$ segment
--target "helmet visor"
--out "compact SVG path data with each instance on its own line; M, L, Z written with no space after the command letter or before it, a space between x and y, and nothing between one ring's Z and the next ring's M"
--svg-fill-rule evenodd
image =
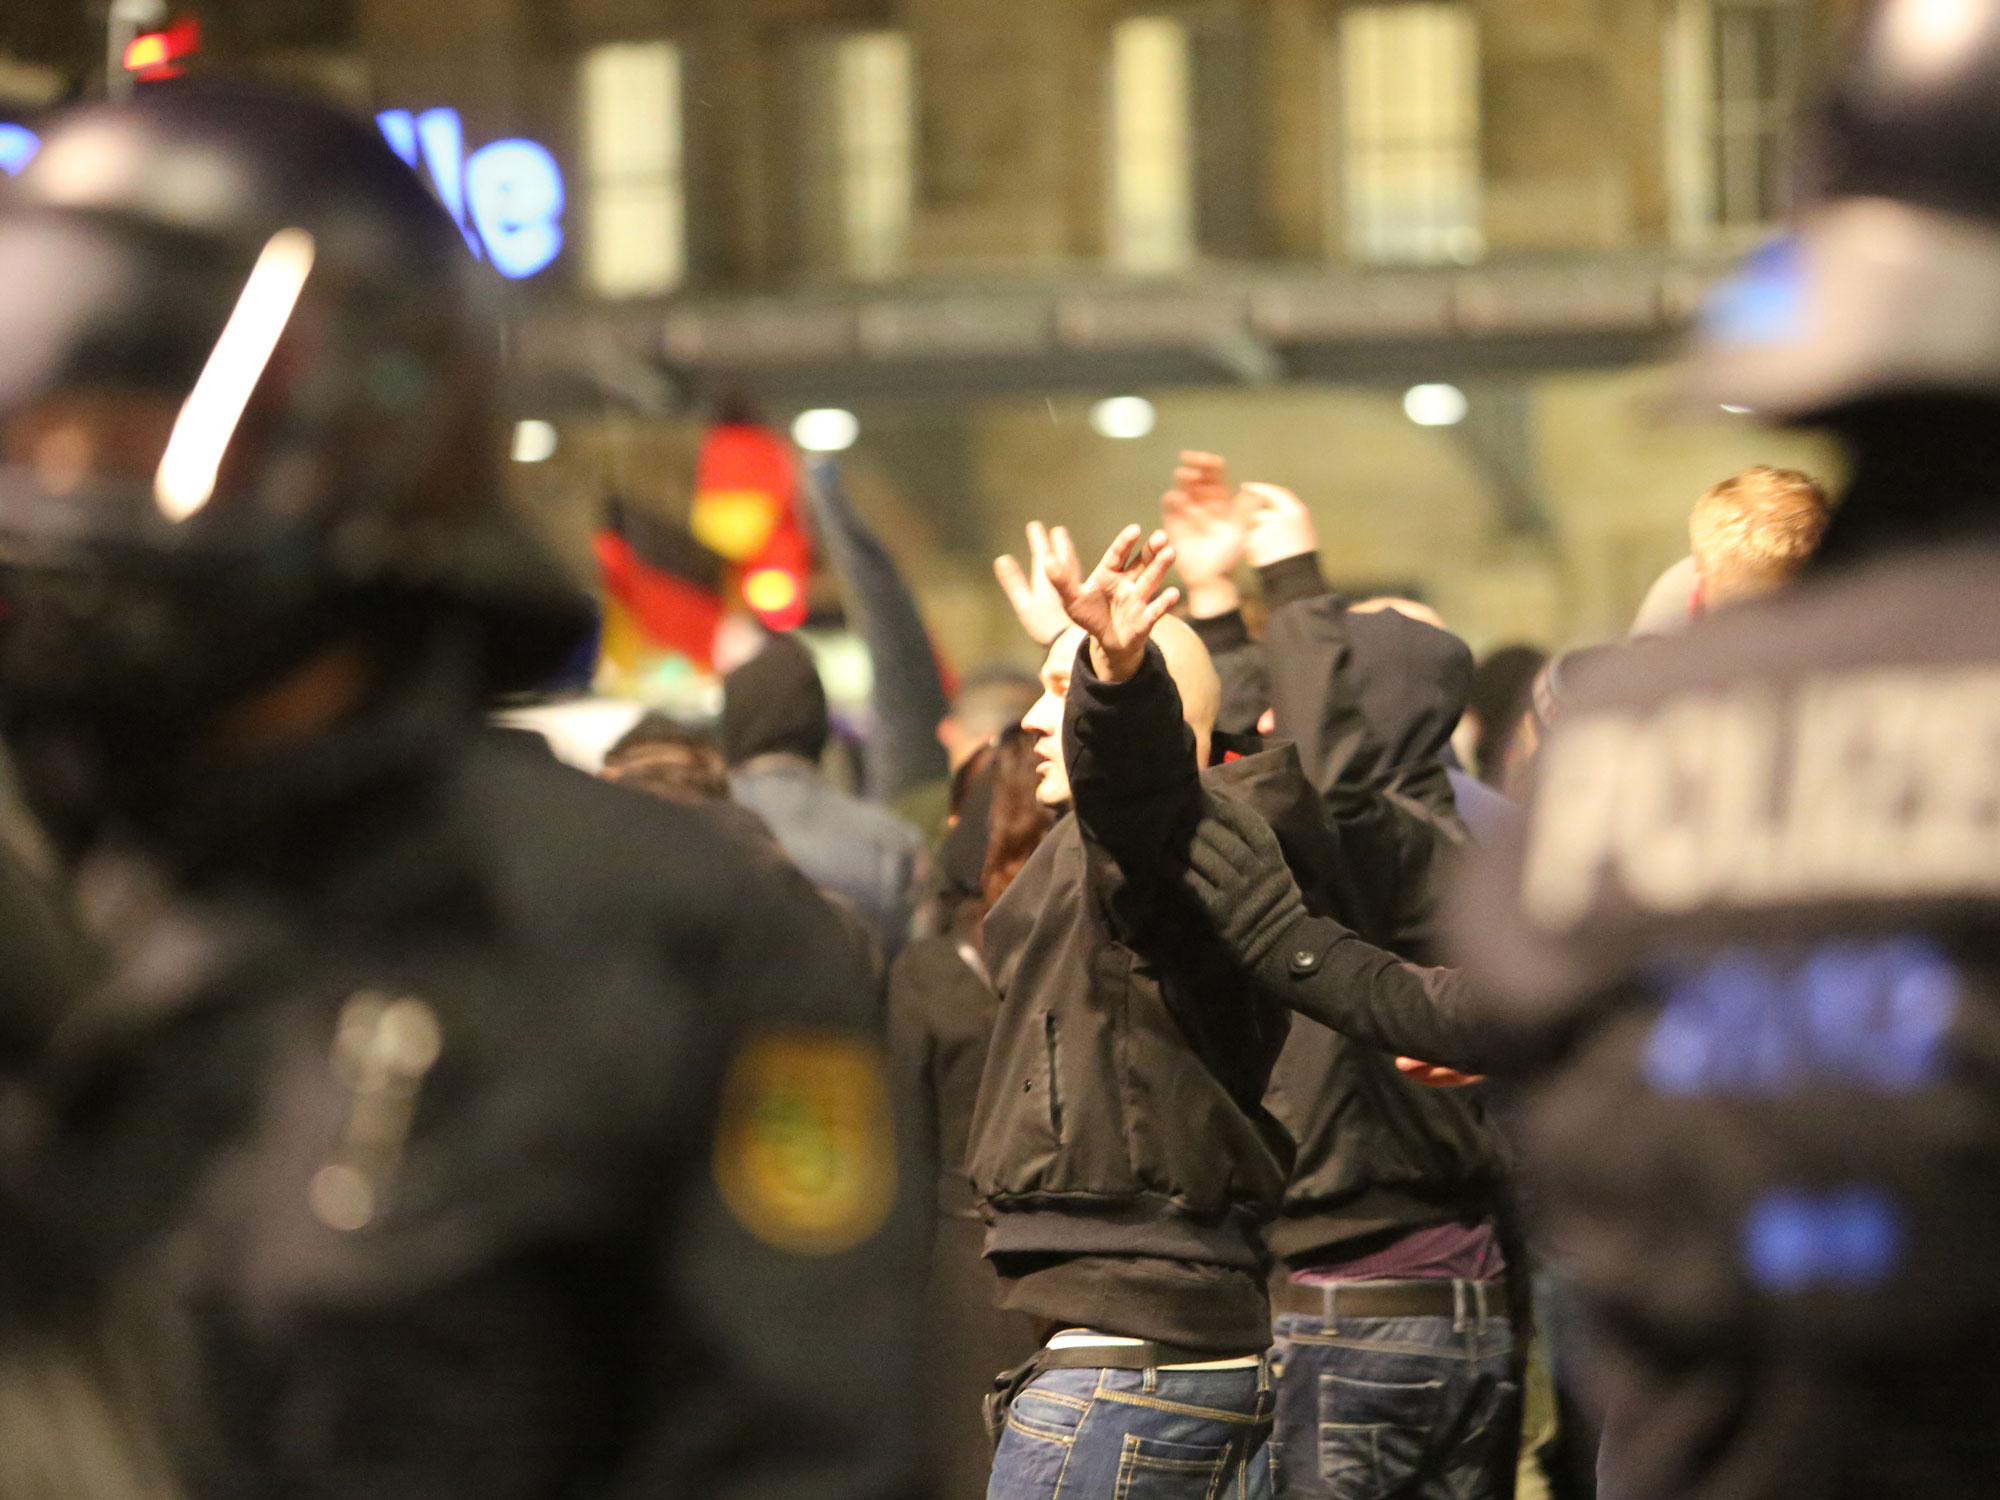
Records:
M95 221L29 214L0 221L0 537L14 553L83 542L169 546L209 530L196 524L214 498L227 491L227 470L268 417L252 401L284 335L311 267L312 241L289 230L248 267L173 238L119 231Z

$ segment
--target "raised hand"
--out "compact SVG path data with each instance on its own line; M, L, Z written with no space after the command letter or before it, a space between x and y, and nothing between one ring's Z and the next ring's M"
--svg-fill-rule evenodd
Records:
M1043 570L1069 621L1081 627L1092 639L1093 664L1100 677L1113 682L1127 680L1138 668L1153 627L1179 601L1179 589L1168 588L1154 597L1176 555L1164 531L1158 531L1140 547L1142 528L1135 524L1122 530L1088 578L1082 576L1074 546L1064 528L1055 528Z
M1003 555L994 561L995 575L1024 630L1039 646L1047 647L1070 623L1062 602L1048 582L1046 563L1051 554L1051 536L1039 521L1030 521L1025 529L1031 559L1026 571L1012 555Z
M1296 494L1277 485L1250 483L1243 485L1240 498L1245 508L1247 527L1243 557L1254 567L1264 567L1276 562L1315 551L1319 545L1310 513Z
M1187 587L1190 606L1199 617L1226 614L1240 602L1230 575L1242 558L1246 533L1242 505L1227 483L1226 461L1217 455L1184 450L1171 487L1161 498L1162 526L1177 555L1180 574Z

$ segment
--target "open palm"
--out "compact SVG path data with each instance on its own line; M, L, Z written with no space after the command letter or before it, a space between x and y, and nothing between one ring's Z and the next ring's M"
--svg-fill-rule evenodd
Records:
M1031 557L1026 570L1011 554L995 558L994 572L1024 630L1038 644L1046 647L1068 627L1068 621L1061 603L1047 581L1046 562L1051 553L1052 540L1040 521L1030 521L1025 529Z
M1215 455L1185 451L1171 487L1161 499L1162 526L1177 555L1181 576L1191 589L1230 575L1242 557L1246 531L1243 508L1228 485L1225 462Z
M1082 577L1075 549L1064 527L1051 532L1051 550L1044 562L1045 575L1070 619L1091 637L1097 670L1110 680L1124 680L1136 670L1154 626L1178 601L1180 592L1172 587L1157 593L1176 555L1164 532L1157 532L1139 548L1143 528L1133 524L1121 531L1090 575Z

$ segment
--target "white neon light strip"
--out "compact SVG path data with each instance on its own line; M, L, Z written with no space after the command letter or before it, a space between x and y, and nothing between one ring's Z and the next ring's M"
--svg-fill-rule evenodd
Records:
M213 498L221 463L251 397L288 323L315 261L316 248L312 235L302 229L287 228L272 236L260 254L229 319L178 416L156 474L155 497L159 511L171 521L184 521L199 511Z

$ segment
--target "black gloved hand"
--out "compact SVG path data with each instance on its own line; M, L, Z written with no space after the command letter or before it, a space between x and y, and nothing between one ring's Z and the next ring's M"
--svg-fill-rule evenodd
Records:
M1184 882L1205 910L1220 937L1246 967L1256 968L1307 913L1275 833L1255 810L1242 803L1204 790L1202 817L1190 846Z

